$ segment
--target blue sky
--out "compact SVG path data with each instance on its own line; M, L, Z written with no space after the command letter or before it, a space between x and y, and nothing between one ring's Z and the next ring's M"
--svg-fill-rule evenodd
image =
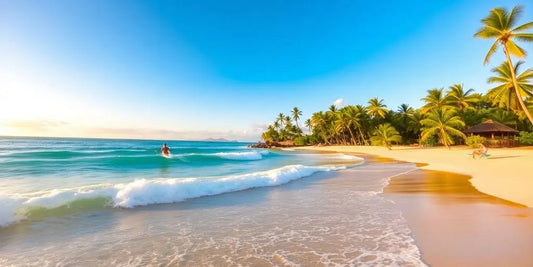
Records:
M377 4L373 1L52 1L0 1L0 134L62 136L197 139L219 137L243 140L257 140L261 129L280 112L288 113L295 105L304 111L304 118L342 98L345 104L365 104L369 98L380 97L392 109L405 102L417 108L426 90L460 83L484 93L489 87L485 82L490 73L490 68L504 60L500 52L487 67L481 64L491 42L472 38L483 17L496 5L511 8L516 4L529 4L523 1L392 1L386 4ZM533 20L533 5L527 5L520 23ZM531 44L522 44L529 51L533 51ZM526 60L525 67L532 67L530 60Z

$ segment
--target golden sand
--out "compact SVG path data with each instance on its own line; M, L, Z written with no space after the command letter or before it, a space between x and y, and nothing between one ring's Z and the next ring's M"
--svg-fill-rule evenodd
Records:
M383 147L367 146L334 146L314 147L299 147L298 150L307 150L352 153L360 153L369 154L411 162L426 163L421 169L430 170L447 171L472 176L471 183L479 190L487 194L525 205L533 208L533 148L529 147L523 148L490 148L488 152L491 156L487 159L472 159L471 153L473 149L464 146L454 147L450 149L438 148L394 147L391 151Z

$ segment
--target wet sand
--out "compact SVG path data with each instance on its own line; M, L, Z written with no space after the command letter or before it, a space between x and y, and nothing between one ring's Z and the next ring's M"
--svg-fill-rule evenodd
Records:
M384 193L385 197L394 201L400 208L408 224L421 251L424 261L433 266L533 266L533 209L508 201L485 194L477 190L470 182L470 177L453 173L422 170L417 170L412 172L392 178Z

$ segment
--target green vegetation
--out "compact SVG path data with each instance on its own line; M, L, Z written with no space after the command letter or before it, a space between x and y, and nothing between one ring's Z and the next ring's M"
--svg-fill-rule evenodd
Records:
M529 132L521 131L519 136L519 140L520 144L525 145L533 145L533 132Z
M501 45L507 60L491 70L495 75L487 79L487 83L497 85L485 94L475 93L475 89L466 89L459 83L443 88L430 89L422 98L423 106L417 109L403 103L396 110L388 109L383 99L373 98L368 101L367 106L359 105L351 105L340 108L332 104L328 110L315 112L305 122L307 135L304 135L299 123L303 114L298 107L293 108L289 117L281 113L262 135L263 140L272 142L291 141L298 145L323 144L369 145L369 141L374 145L383 145L390 149L392 143L408 145L417 144L426 146L443 145L447 147L454 144L478 145L483 139L474 136L467 138L462 131L489 119L495 120L520 131L520 143L533 146L533 120L531 113L533 106L533 86L531 82L533 75L533 69L527 69L521 72L522 60L513 65L511 56L525 58L526 52L515 43L516 40L529 42L533 41L533 33L524 32L533 27L533 21L515 27L523 7L517 6L510 12L503 8L492 9L487 17L481 20L483 27L473 36L485 39L495 39L485 58L485 65L489 62L490 58Z
M371 136L371 141L372 145L383 146L387 147L390 151L391 149L391 144L392 142L399 143L402 141L402 137L401 137L396 129L388 123L386 123L378 126L376 130L374 132L372 138Z
M473 148L479 148L482 143L486 142L486 140L485 138L478 135L471 135L473 136L468 136L465 141L465 143L469 146Z

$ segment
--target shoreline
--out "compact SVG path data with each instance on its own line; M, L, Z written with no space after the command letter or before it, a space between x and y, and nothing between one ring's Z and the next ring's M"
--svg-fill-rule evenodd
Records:
M369 146L326 146L320 147L310 146L308 147L294 147L290 149L305 151L314 151L348 153L365 154L388 158L415 163L424 163L418 165L418 169L449 172L471 176L470 181L475 188L483 193L533 208L533 175L529 174L523 170L527 164L533 162L533 147L509 148L489 148L490 158L473 160L468 154L474 150L465 146L454 147L450 149L440 148L424 148L399 146L389 150L383 147Z
M529 252L533 250L533 209L520 204L486 194L476 189L471 182L471 176L448 172L421 169L424 165L417 162L416 169L391 176L382 193L383 197L394 202L401 212L411 231L411 235L420 251L422 261L430 266L529 266L533 265L533 259ZM365 159L370 164L396 164L404 162L399 160L367 154L357 154ZM349 172L339 171L343 175L349 175Z

